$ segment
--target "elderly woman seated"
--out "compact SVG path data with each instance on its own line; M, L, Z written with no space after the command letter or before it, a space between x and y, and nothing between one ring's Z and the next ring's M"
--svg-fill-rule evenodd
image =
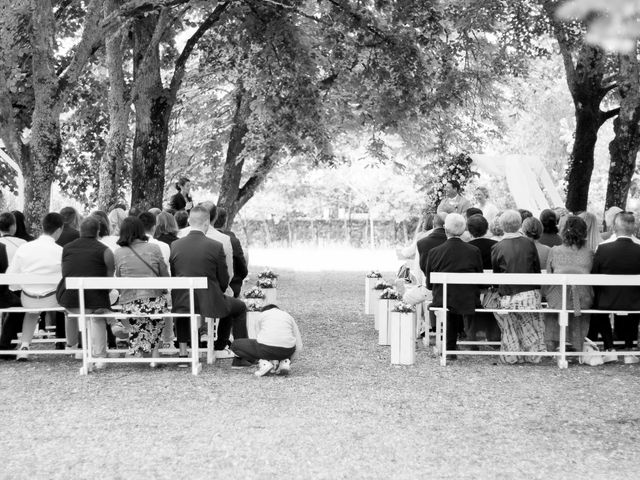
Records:
M514 210L507 210L500 216L500 222L504 232L504 238L492 248L492 268L495 273L540 273L540 263L537 249L534 243L519 232L522 222L520 213ZM517 312L501 314L496 314L496 319L502 332L501 350L509 352L539 352L546 351L544 339L544 323L542 317L539 313ZM500 285L499 290L501 308L510 309L539 309L541 305L540 287L536 285ZM513 364L521 360L515 355L502 355L500 361ZM541 360L541 356L525 356L525 360L536 364Z

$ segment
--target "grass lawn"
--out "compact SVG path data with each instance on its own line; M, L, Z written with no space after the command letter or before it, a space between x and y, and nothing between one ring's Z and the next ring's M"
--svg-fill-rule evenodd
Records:
M219 361L215 367L205 365L200 377L172 366L156 370L140 365L110 365L108 369L85 377L77 375L79 362L63 357L36 357L26 363L0 362L1 399L3 415L0 443L2 479L60 478L228 479L313 478L480 478L637 479L640 448L640 366L616 364L597 367L573 366L561 372L550 359L539 365L501 366L491 357L461 359L443 369L426 349L420 345L415 366L397 367L389 365L389 347L378 347L372 318L363 314L363 272L300 272L280 269L279 304L293 314L301 328L306 348L288 378L272 377L256 378L248 371L230 370L230 360Z

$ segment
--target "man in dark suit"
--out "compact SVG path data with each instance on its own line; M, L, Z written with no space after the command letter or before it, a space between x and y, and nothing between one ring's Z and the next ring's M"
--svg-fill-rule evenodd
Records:
M222 351L226 350L232 327L235 339L247 337L246 318L246 307L243 301L223 295L229 281L224 251L221 243L204 236L210 226L209 212L205 207L197 206L190 210L189 221L191 229L188 235L173 242L171 246L170 267L173 276L203 276L208 278L208 290L195 290L195 311L206 318L220 318L218 337L214 345L215 350ZM186 356L187 342L190 336L188 319L181 318L176 320L178 342L181 356ZM189 291L173 289L172 294L173 311L177 313L189 313Z
M433 222L434 229L429 235L421 239L417 243L417 250L419 254L419 266L424 274L426 270L427 257L431 249L442 244L448 239L444 229L444 217L438 214L434 217Z
M248 274L247 262L245 258L242 246L236 235L231 231L226 229L227 217L227 213L225 209L221 207L217 207L217 216L213 226L222 233L230 237L232 247L233 263L233 278L230 280L229 285L234 294L235 299L239 297L244 279L245 279Z
M443 284L431 284L430 272L470 272L481 273L483 268L481 255L479 249L462 241L460 237L466 230L466 222L462 215L455 213L450 213L446 218L444 227L448 238L443 244L431 249L428 255L426 266L427 289L433 290L433 297L432 306L440 308L443 304ZM456 350L458 328L462 321L462 315L474 315L476 306L480 306L479 295L479 289L477 285L449 285L447 291L447 350ZM452 355L450 359L456 359Z
M614 219L614 231L617 238L614 242L600 244L594 256L592 270L593 274L611 274L634 275L640 274L640 246L633 242L632 237L635 232L635 219L633 213L627 212L619 212ZM593 288L595 293L594 308L612 310L640 310L640 287L632 286L597 286ZM615 321L615 328L617 336L625 340L625 349L631 349L638 336L638 326L640 317L637 313L622 317L616 316ZM609 350L613 348L612 334L608 316L599 314L591 317L598 334L602 334L605 349ZM625 363L636 363L640 362L639 358L632 356L624 356Z

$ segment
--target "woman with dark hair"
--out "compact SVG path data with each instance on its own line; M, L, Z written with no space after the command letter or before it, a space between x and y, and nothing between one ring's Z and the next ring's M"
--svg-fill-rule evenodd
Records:
M158 348L161 344L161 336L164 325L164 319L156 315L168 312L167 296L164 290L154 289L140 289L132 290L122 289L120 293L120 302L123 312L135 318L128 319L131 328L129 338L131 355L141 356L150 354L155 358L159 356ZM126 217L123 222L120 229L120 236L117 243L120 247L115 251L115 275L122 277L161 277L170 276L160 249L157 245L148 243L143 223L137 217ZM155 368L157 364L151 362L151 367Z
M158 240L171 245L174 241L178 239L177 235L178 229L174 216L167 212L160 212L156 218L156 227L154 237Z
M544 245L551 247L558 246L563 244L562 238L558 234L559 230L557 224L558 220L554 211L549 209L545 209L540 214L540 221L543 228L543 232L540 238L539 242Z
M175 186L177 193L172 196L169 203L169 208L176 211L185 210L189 212L193 206L193 202L192 198L190 194L190 188L191 184L189 179L185 177L180 177L178 181Z
M529 217L524 219L522 225L522 231L524 235L533 241L537 249L540 261L540 265L542 266L546 265L550 249L551 248L546 245L541 244L539 240L543 231L542 223L534 217Z
M458 213L464 215L467 209L471 207L471 203L461 195L461 186L457 180L451 179L446 183L444 191L444 197L438 206L437 211L438 214Z
M562 232L563 245L555 246L551 249L546 266L547 273L570 274L590 274L593 261L593 251L586 246L587 230L587 225L581 217L573 216L568 216ZM581 313L581 309L587 309L591 307L593 302L593 291L591 286L572 286L567 290L567 307L574 309L575 313L570 314L568 330L568 339L576 350L582 351L585 337L589 329L590 315ZM545 295L550 308L557 309L562 308L562 286L546 286Z
M35 238L29 234L26 228L25 218L23 212L16 210L11 212L14 215L16 223L16 230L13 236L20 238L28 242L33 241Z

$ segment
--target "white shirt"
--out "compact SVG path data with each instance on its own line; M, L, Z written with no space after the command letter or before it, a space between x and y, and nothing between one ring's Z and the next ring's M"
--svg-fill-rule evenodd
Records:
M276 308L274 308L261 313L257 322L257 342L266 345L285 348L295 347L298 353L302 348L302 342L296 322L288 313Z
M636 244L640 244L640 239L639 239L635 236L624 236L618 237L614 232L608 239L601 242L601 244L610 243L615 241L619 238L629 238Z
M113 253L120 246L116 243L120 236L110 235L108 236L101 237L99 241L103 244L110 248L110 249Z
M26 243L26 240L17 237L11 236L2 236L0 239L0 243L3 243L6 247L7 256L8 260L8 264L11 264L13 258L18 248L22 245Z
M63 248L55 243L54 237L44 234L37 239L33 241L25 243L18 248L13 257L13 261L9 265L6 273L23 274L53 275L62 278L61 267L62 252ZM43 295L55 291L57 284L28 285L21 289L30 295Z

